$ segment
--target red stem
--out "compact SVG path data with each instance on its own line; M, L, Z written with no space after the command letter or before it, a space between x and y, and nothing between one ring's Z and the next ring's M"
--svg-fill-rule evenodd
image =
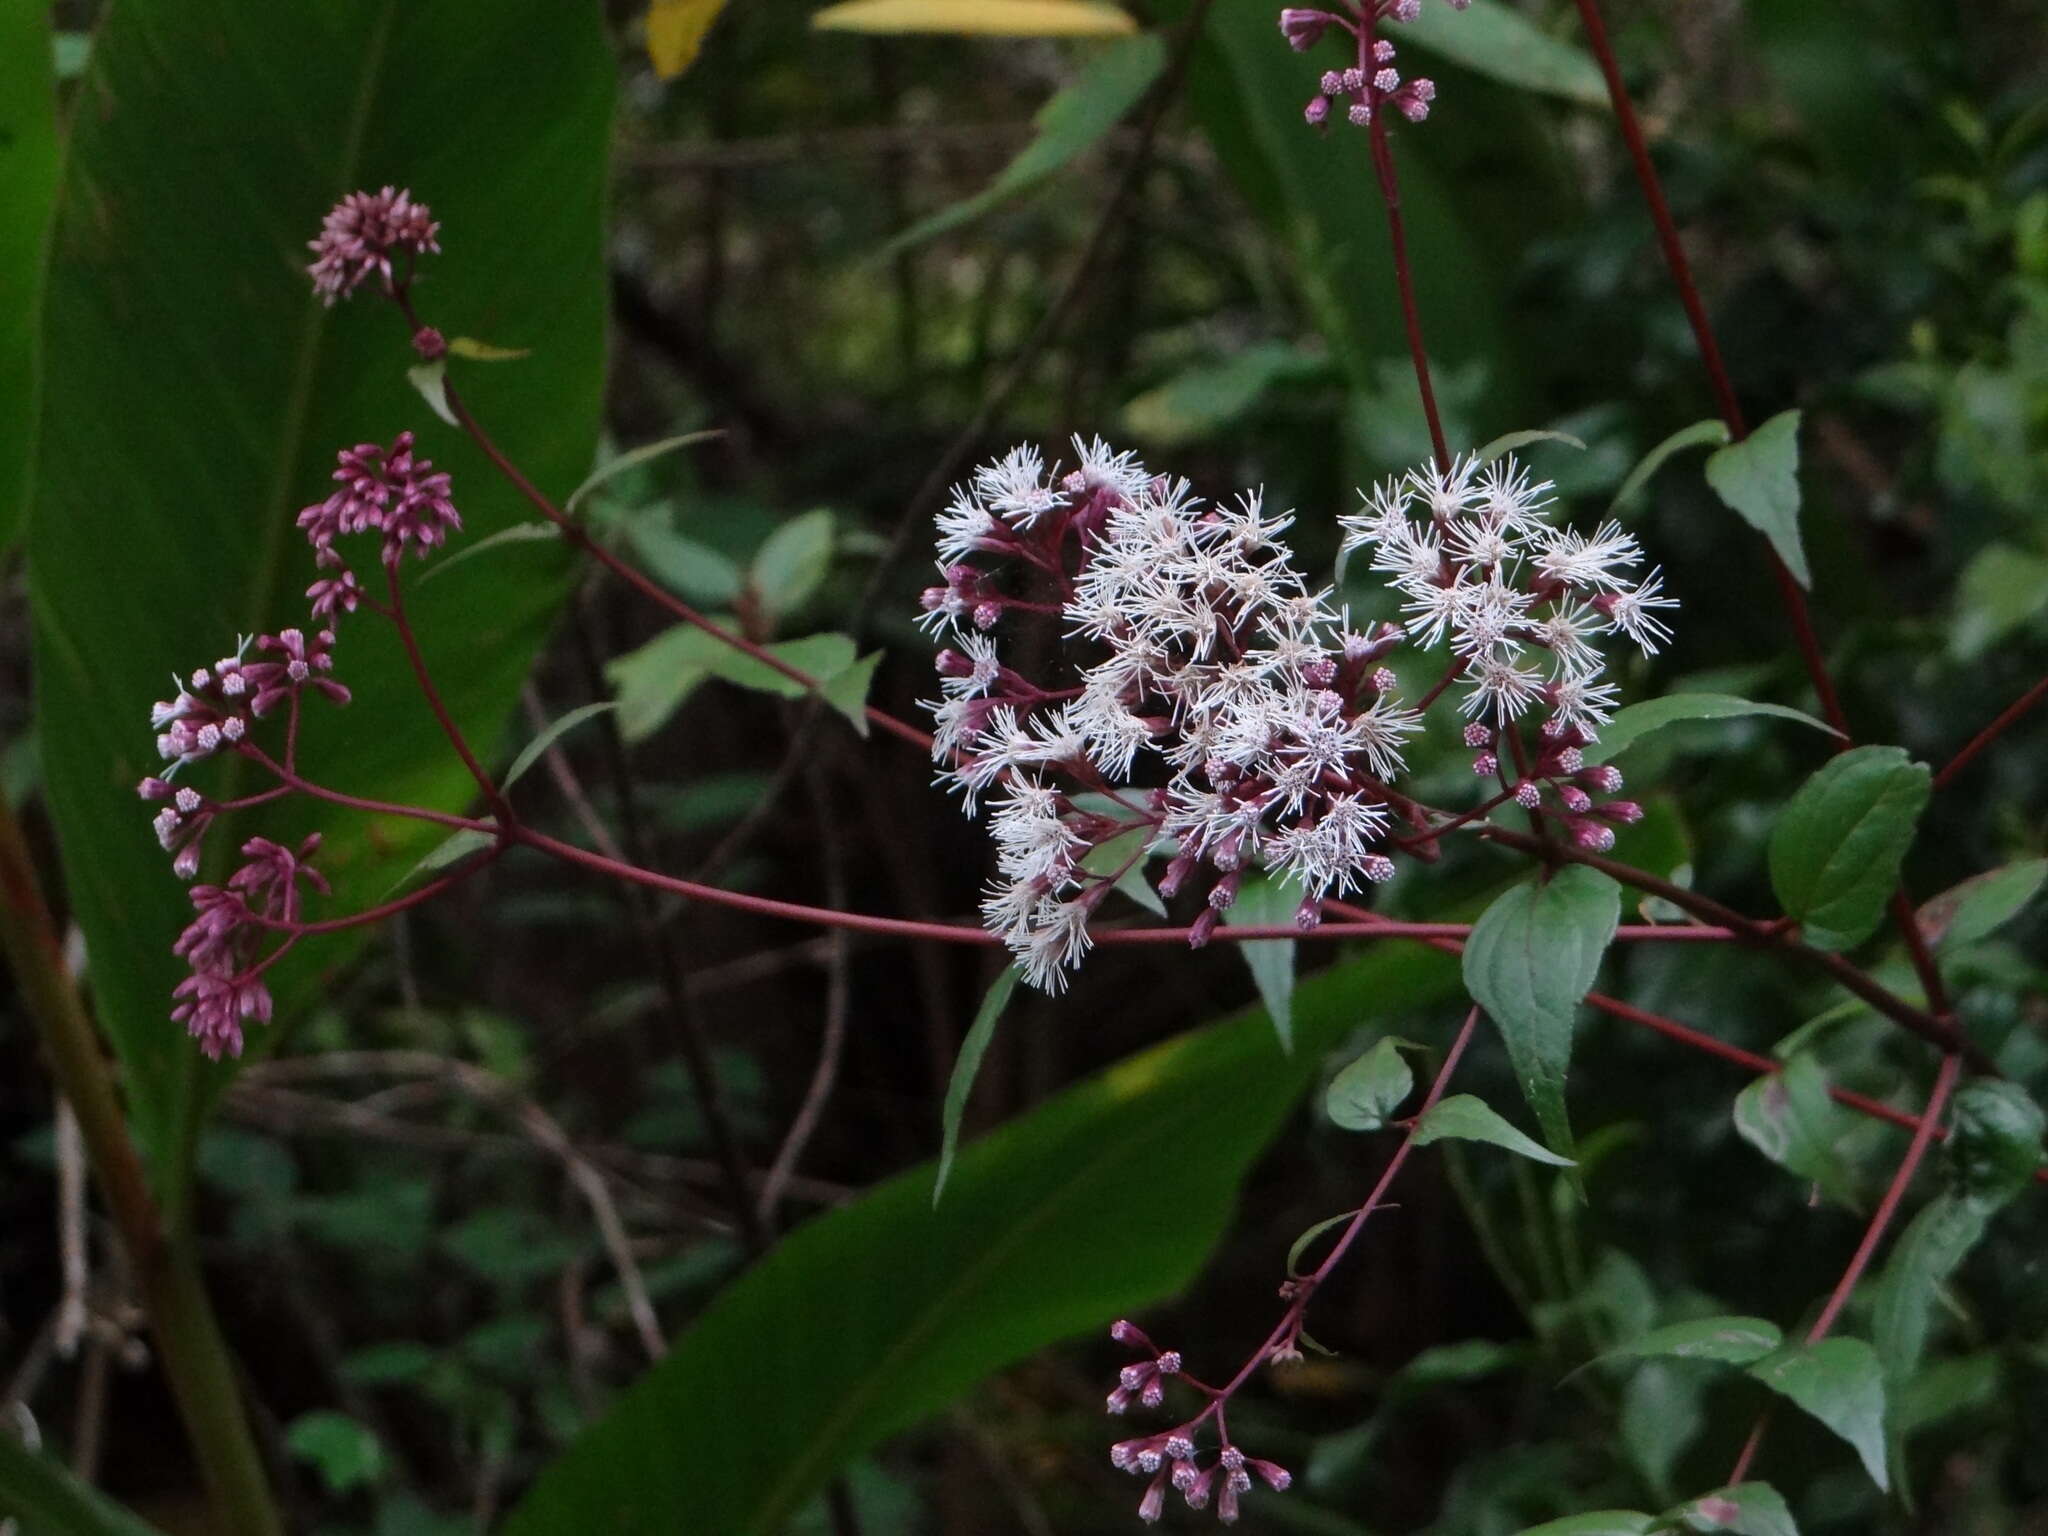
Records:
M1387 217L1393 264L1408 346L1439 472L1448 473L1453 465L1437 404L1423 338L1401 208L1398 178L1386 129L1386 104L1374 90L1369 131L1372 158ZM1371 79L1376 67L1370 55L1376 28L1369 24L1358 29L1358 67Z
M386 562L391 620L400 637L420 689L442 730L502 823L510 826L514 817L500 790L476 758L442 700L428 670L406 613L396 563Z
M1958 752L1934 777L1931 788L1938 791L1943 788L1980 753L2008 729L2048 696L2048 677L2044 677L2004 711Z

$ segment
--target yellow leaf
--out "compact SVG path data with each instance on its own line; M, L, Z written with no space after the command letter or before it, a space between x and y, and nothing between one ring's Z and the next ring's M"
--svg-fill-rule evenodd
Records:
M658 76L664 80L674 79L688 69L697 57L706 34L724 8L727 0L651 0L646 20L646 42L650 60Z
M1108 36L1130 34L1137 29L1130 15L1115 5L1088 0L843 0L816 13L811 24L817 28L879 33L926 33L1020 36Z

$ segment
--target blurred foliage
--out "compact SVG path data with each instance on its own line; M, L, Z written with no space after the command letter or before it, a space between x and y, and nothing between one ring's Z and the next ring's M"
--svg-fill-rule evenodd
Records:
M844 1005L847 1041L830 1100L777 1213L799 1235L751 1271L663 995L623 896L515 852L457 896L397 920L351 965L327 959L196 1142L195 1222L297 1523L324 1536L432 1536L496 1525L552 1532L651 1465L666 1530L764 1485L791 1531L828 1532L849 1505L869 1532L1127 1531L1138 1487L1106 1464L1108 1346L1064 1341L1130 1304L1213 1374L1265 1334L1288 1243L1358 1197L1381 1154L1316 1110L1331 1077L1378 1039L1448 1040L1456 997L1388 982L1380 959L1302 943L1291 1059L1262 1019L1175 1038L1262 995L1239 955L1128 949L1096 957L1067 999L1015 998L974 1074L959 1165L936 1216L928 1192L956 1050L997 967L980 951L829 938L725 909L659 905L749 1163L765 1169L806 1094L825 1017ZM609 8L619 97L600 254L603 60L570 110L561 40L535 15L494 22L460 93L393 76L386 161L448 222L434 289L478 336L540 350L491 373L507 445L564 493L587 471L602 286L611 294L605 454L711 427L720 438L628 466L591 494L590 524L673 592L780 644L821 646L897 714L929 692L929 645L912 630L922 530L861 609L909 500L1059 296L1135 151L1130 117L1051 150L1055 101L1136 42L811 33L803 6ZM2048 64L2031 0L1617 5L1615 37L1750 419L1800 412L1801 533L1824 643L1859 737L1937 766L2048 669ZM1928 1053L1841 991L1738 948L1663 944L1615 955L1601 989L1788 1064L1781 1094L1613 1018L1581 1019L1568 1096L1580 1180L1449 1138L1418 1157L1314 1318L1332 1355L1271 1376L1231 1413L1298 1481L1254 1506L1259 1529L1490 1536L1586 1509L1665 1509L1720 1484L1768 1390L1739 1367L1644 1346L1708 1318L1759 1317L1791 1337L1836 1278L1903 1149L1899 1132L1828 1104L1826 1084L1917 1109ZM356 395L295 467L227 463L208 433L276 411L303 300L290 265L341 174L333 138L361 40L337 10L337 49L272 48L138 4L178 69L121 32L126 1L87 55L85 9L60 7L61 104L75 154L49 310L45 437L60 457L37 517L69 521L25 566L43 596L44 755L18 750L29 668L20 561L0 613L9 798L39 794L63 841L97 989L137 1099L178 1035L149 1011L169 983L155 926L180 901L106 755L146 753L144 686L264 616L232 538L318 493L326 449L421 416L377 314L330 321ZM1250 483L1299 511L1304 564L1325 568L1355 487L1426 454L1362 138L1302 128L1314 67L1281 44L1270 7L1223 0L1071 315L974 449L1103 431L1215 492ZM1439 78L1436 115L1396 138L1428 338L1454 442L1543 426L1577 436L1527 451L1590 518L1646 452L1709 411L1693 346L1565 0L1486 8L1511 45L1453 55L1448 12L1403 60ZM498 754L618 687L635 783L622 790L599 715L521 779L522 806L559 836L633 820L661 867L788 899L943 917L971 912L986 850L915 757L828 714L793 767L783 760L803 708L692 652L616 584L579 582ZM1892 1496L1822 1424L1781 1411L1759 1468L1813 1533L2025 1533L2048 1520L2048 1198L2036 1189L1939 1249L1932 1216L1883 1285L1927 1338L1891 1391ZM101 1484L167 1531L203 1528L162 1380L116 1367L104 1402L39 1340L63 1293L48 1091L13 999L0 1014L0 1362L55 1447L97 1436ZM1773 911L1770 830L1828 738L1774 715L1726 714L1647 729L1615 757L1651 811L1616 854L1753 912ZM1756 537L1708 485L1700 439L1619 508L1686 604L1675 647L1627 681L1633 699L1681 688L1814 712ZM1919 900L2048 852L2048 715L2035 715L1930 802L1902 871ZM2043 904L1991 921L1959 894L1941 959L1969 1033L2038 1101L2048 1088ZM451 572L427 644L471 659L478 721L501 719L555 594L546 552L512 547ZM1520 873L1496 852L1462 846L1384 891L1390 916L1469 920ZM362 704L317 748L367 775L424 765L414 714ZM601 1177L672 1351L654 1375L599 1215L535 1109ZM1007 1242L1029 1251L939 1335L882 1326ZM1041 1239L1004 1218L1095 1144L1127 1158ZM480 465L441 443L485 531L510 523ZM1416 753L1418 794L1456 793L1466 759L1444 740ZM1512 1106L1514 1075L1489 1044L1458 1086ZM3 309L0 420L33 410ZM1951 1168L1916 1189L1911 1213L1963 1207L1972 1186ZM881 1397L840 1396L861 1346L889 1364ZM8 198L0 254L34 250L32 198ZM117 1317L123 1280L95 1230L96 1306ZM1902 993L1913 973L1884 935L1858 953ZM777 1403L851 1420L786 1443ZM1859 1339L1883 1328L1876 1271L1844 1321ZM703 52L667 85L648 58L684 35ZM421 849L357 846L388 886ZM144 190L160 214L138 228L105 222ZM154 913L125 945L117 896ZM1188 6L1132 6L1155 35ZM1622 922L1670 916L1625 892ZM173 144L195 100L213 128Z

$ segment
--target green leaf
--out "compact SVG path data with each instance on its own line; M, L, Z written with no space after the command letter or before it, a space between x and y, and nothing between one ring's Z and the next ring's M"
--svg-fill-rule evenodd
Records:
M2017 1083L2001 1079L1976 1079L1964 1085L1954 1096L1950 1112L1951 1132L1946 1156L1959 1193L1996 1208L2026 1189L2043 1163L2044 1112Z
M1143 858L1131 864L1132 857L1156 837L1156 828L1148 825L1133 828L1092 846L1080 861L1082 869L1091 874L1107 876L1121 869L1123 873L1116 881L1114 888L1163 921L1168 914L1165 904L1146 877ZM1129 813L1105 795L1085 795L1075 796L1076 803L1084 808L1122 819Z
M1778 1349L1784 1341L1780 1328L1765 1319L1743 1316L1714 1316L1658 1327L1600 1355L1600 1361L1663 1356L1749 1365Z
M1894 1395L1918 1374L1930 1330L1933 1310L1939 1292L1983 1236L1993 1207L1947 1191L1924 1207L1897 1240L1878 1287L1873 1323L1873 1341Z
M781 523L766 539L752 561L749 581L764 606L765 629L772 634L779 621L798 609L818 589L829 569L835 537L834 514L821 508Z
M339 1495L380 1480L385 1466L383 1448L373 1431L359 1421L334 1411L316 1411L296 1418L285 1430L285 1445L295 1458L314 1464L330 1492Z
M1680 721L1731 718L1760 715L1793 720L1838 737L1840 733L1812 715L1781 705L1757 702L1725 694L1680 692L1623 707L1601 731L1599 741L1584 748L1585 761L1593 764L1610 762L1623 750L1656 731Z
M551 723L519 752L499 784L501 790L508 789L520 779L557 740L583 723L618 706L609 700L590 703L571 710Z
M1964 662L1977 659L2048 606L2048 559L2008 543L1999 542L1986 546L1966 565L1957 582L1954 618L1949 631L1949 655Z
M1741 1137L1765 1156L1803 1181L1817 1185L1831 1198L1852 1211L1860 1208L1854 1179L1835 1150L1844 1131L1843 1113L1829 1096L1824 1074L1809 1054L1793 1055L1780 1071L1757 1077L1736 1097L1732 1118Z
M382 899L387 899L422 875L448 868L468 856L491 847L496 840L495 834L472 828L458 828L427 852L397 880L382 893Z
M1764 535L1802 587L1811 588L1812 580L1801 541L1798 518L1801 505L1798 444L1800 412L1794 409L1772 417L1743 440L1719 449L1706 461L1706 479L1722 501Z
M1582 439L1564 432L1545 429L1524 429L1503 434L1481 447L1474 456L1482 463L1490 463L1518 449L1537 442L1552 441L1562 443L1582 451L1588 447Z
M726 607L739 597L745 578L739 566L721 551L681 535L642 516L629 524L626 537L646 574L690 601L713 607Z
M2032 859L2017 862L1966 880L1921 905L1915 919L1928 942L1938 947L1961 947L1985 937L2016 915L2038 892L2048 875L2048 859Z
M1872 1480L1882 1491L1890 1488L1883 1429L1885 1401L1883 1374L1876 1352L1864 1340L1834 1335L1813 1344L1792 1345L1752 1365L1748 1372L1836 1433L1855 1450Z
M565 514L573 514L581 503L614 477L688 446L720 436L717 430L706 430L677 435L627 451L611 459L589 474L574 490L563 505Z
M1296 973L1296 943L1290 939L1249 941L1235 945L1248 968L1271 1019L1283 1053L1293 1051L1292 1004ZM1224 925L1259 927L1291 925L1301 900L1285 883L1267 873L1251 873L1243 881L1236 900L1224 915Z
M1694 447L1723 445L1729 443L1730 433L1727 425L1716 417L1694 423L1673 433L1653 448L1628 474L1617 491L1609 508L1610 514L1618 514L1630 506L1660 469L1675 455Z
M0 554L12 547L26 508L40 380L39 321L59 167L52 43L47 6L23 3L0 7L0 271L9 275L0 292Z
M1770 836L1768 852L1772 884L1787 914L1800 921L1805 941L1821 949L1844 950L1858 944L1877 928L1929 795L1931 775L1926 765L1912 762L1902 748L1868 745L1839 754L1801 786L1780 814Z
M560 541L561 531L554 525L543 521L512 524L480 539L463 541L460 546L437 556L433 562L422 569L415 580L422 586L439 578L452 569L460 567L474 557L510 545Z
M1661 1515L1657 1528L1701 1533L1728 1532L1738 1536L1799 1536L1798 1527L1782 1496L1768 1484L1748 1483L1716 1490Z
M1414 1135L1415 1145L1427 1145L1444 1137L1485 1142L1539 1162L1562 1167L1574 1167L1572 1159L1551 1152L1516 1128L1474 1095L1453 1095L1439 1101L1419 1120Z
M451 427L459 427L460 423L448 402L446 391L446 359L412 365L406 372L407 380L437 417Z
M1213 434L1240 421L1273 386L1281 382L1329 373L1329 360L1292 342L1268 340L1238 349L1221 358L1205 359L1128 401L1121 418L1126 432L1162 447L1176 447Z
M1158 35L1141 33L1108 46L1091 59L1074 82L1057 92L1035 116L1036 137L982 191L924 218L883 245L875 259L884 259L973 221L1047 180L1104 138L1149 89L1164 67L1165 47Z
M1654 1519L1647 1513L1623 1510L1602 1510L1570 1516L1523 1529L1517 1536L1641 1536L1653 1529Z
M942 1112L942 1143L932 1187L932 1206L937 1209L955 1159L961 1123L979 1067L1021 975L1016 965L1007 966L989 988L962 1043L948 1085Z
M1352 1221L1356 1215L1356 1211L1346 1211L1317 1222L1299 1234L1291 1245L1285 1260L1285 1267L1289 1277L1300 1278L1304 1273L1299 1266L1308 1248L1319 1236Z
M1324 1102L1329 1119L1341 1129L1363 1132L1378 1130L1414 1089L1414 1076L1401 1053L1402 1041L1386 1037L1338 1072L1326 1091Z
M1570 1057L1575 1012L1592 985L1619 918L1619 887L1605 875L1581 865L1568 865L1551 879L1521 883L1500 896L1478 920L1463 951L1463 973L1468 991L1500 1030L1517 1078L1550 1147L1562 1163L1571 1161L1573 1143L1563 1092Z
M156 1527L146 1524L56 1461L19 1443L11 1429L0 1433L0 1516L14 1516L22 1522L24 1536L161 1536Z
M466 336L456 336L448 341L449 354L470 361L491 363L517 361L532 355L532 349L503 347Z
M662 727L699 684L712 675L746 688L790 699L805 697L808 687L693 624L678 624L634 651L606 663L605 674L616 690L621 732L630 743L640 741ZM820 634L768 645L764 650L817 681L820 695L865 736L868 724L863 708L881 652L856 660L854 641L841 634Z
M549 366L492 371L475 384L470 404L538 486L558 491L591 463L601 402L608 293L603 244L615 64L601 17L547 0L508 0L483 28L463 0L127 1L103 15L75 102L45 305L43 398L29 548L41 742L69 894L88 943L96 1011L120 1059L129 1112L161 1193L178 1208L199 1111L233 1071L207 1065L166 1013L181 966L169 950L191 907L152 839L139 834L133 784L157 764L146 712L176 671L209 664L245 633L304 623L313 558L292 522L296 508L326 495L337 449L415 425L421 451L450 473L469 538L484 538L531 512L468 440L434 421L403 381L404 333L369 285L348 304L323 308L305 280L306 247L332 200L361 185L406 184L433 207L447 254L429 258L418 295L428 321L450 333L487 329L516 314ZM343 621L337 670L356 698L346 711L312 701L299 744L308 773L369 796L457 810L477 793L423 704L399 646L372 617ZM410 612L451 715L473 741L496 738L566 589L567 551L467 570L411 591ZM442 834L293 797L213 830L215 876L251 833L292 843L317 830L333 895L308 912L315 918L365 907ZM287 1019L360 942L361 933L304 943L267 976ZM190 780L216 796L260 788L257 772L235 761L204 765Z
M1505 84L1594 106L1604 106L1609 102L1604 81L1594 60L1582 50L1537 28L1519 13L1496 0L1475 0L1462 13L1445 6L1425 5L1418 17L1389 33L1397 43L1408 42Z
M1414 1008L1449 996L1456 969L1432 951L1388 949L1304 979L1295 1003L1302 1050L1290 1058L1272 1050L1268 1021L1257 1013L1174 1039L1075 1086L960 1151L942 1208L930 1209L931 1165L915 1168L796 1230L716 1299L691 1330L536 1482L505 1528L508 1536L553 1536L602 1530L608 1536L668 1536L685 1508L692 1529L732 1536L776 1533L850 1458L941 1409L986 1375L1047 1345L1178 1292L1196 1273L1237 1207L1236 1185L1310 1079L1318 1054L1345 1036L1364 1008ZM1175 1198L1161 1201L1137 1169L1171 1169Z

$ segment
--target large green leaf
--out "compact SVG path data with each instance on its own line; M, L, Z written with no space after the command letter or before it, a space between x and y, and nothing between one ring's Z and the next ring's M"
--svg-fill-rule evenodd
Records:
M1877 928L1930 792L1931 772L1897 747L1867 746L1839 754L1801 786L1781 813L1771 832L1768 851L1771 882L1787 914L1799 920L1806 941L1822 949L1843 950L1863 941Z
M1462 954L1466 988L1501 1030L1516 1076L1552 1151L1567 1161L1574 1155L1563 1090L1571 1052L1575 1012L1591 987L1619 919L1619 887L1605 875L1580 865L1567 865L1549 879L1518 884L1496 900L1477 922Z
M0 1433L0 1516L17 1516L28 1536L160 1536L155 1527L147 1525L54 1460L21 1444L10 1431Z
M42 291L46 239L59 175L52 44L45 6L16 2L0 8L0 273L9 274L0 289L0 553L13 543L24 511L38 376L37 321Z
M669 1355L542 1476L507 1525L508 1536L668 1534L685 1510L689 1529L735 1536L777 1533L846 1459L926 1416L990 1372L1060 1338L1091 1330L1184 1287L1224 1228L1242 1175L1313 1073L1315 1061L1365 1014L1445 998L1456 986L1455 968L1433 951L1386 949L1303 981L1294 1001L1299 1052L1282 1056L1262 1012L1171 1040L1080 1084L959 1153L942 1206L933 1211L929 1163L900 1175L854 1204L801 1227L719 1299Z
M177 1193L199 1105L224 1082L166 1017L178 969L168 949L190 909L153 840L132 786L156 766L147 710L179 672L232 651L237 634L303 621L312 558L292 524L297 507L324 496L337 448L414 427L424 451L450 472L471 538L510 525L520 504L460 435L432 419L407 383L403 324L368 292L332 311L315 302L302 269L325 208L353 187L408 184L440 218L445 256L430 259L417 298L433 324L533 348L529 361L478 369L464 383L483 417L543 489L566 493L593 462L606 302L601 232L614 67L597 12L544 0L509 0L484 19L462 0L122 0L100 29L78 98L46 303L44 395L30 536L45 777L100 1015L121 1059L136 1127L160 1183ZM555 544L524 546L416 589L416 623L445 699L482 749L491 747L561 594L568 556ZM336 671L357 693L351 709L310 708L301 761L315 777L369 795L454 807L475 793L410 685L395 637L362 613L343 624ZM441 834L343 817L299 804L213 832L215 865L248 832L329 835L322 863L337 887L323 914L368 905ZM340 939L307 946L272 974L283 1014L348 949ZM232 764L207 764L193 781L215 792L234 783Z

